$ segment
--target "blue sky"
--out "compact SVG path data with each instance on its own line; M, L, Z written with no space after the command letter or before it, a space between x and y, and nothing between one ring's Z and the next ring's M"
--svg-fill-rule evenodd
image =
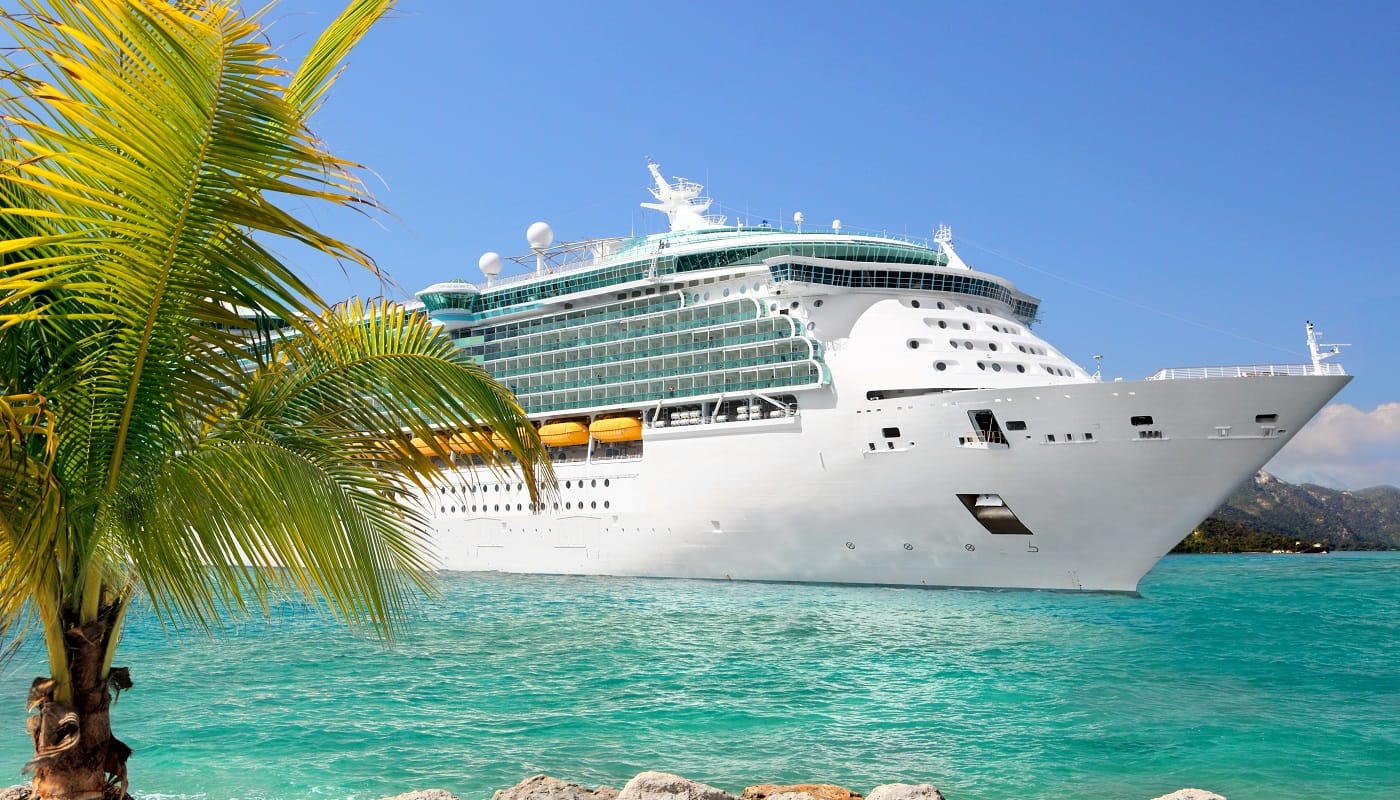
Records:
M636 207L646 196L645 156L659 160L664 172L705 182L723 213L777 221L801 209L808 221L927 235L938 222L952 225L961 255L975 268L1001 274L1043 300L1039 334L1083 365L1103 353L1105 376L1137 378L1167 366L1305 361L1303 321L1312 319L1329 341L1353 342L1340 361L1357 378L1335 401L1358 413L1340 414L1316 455L1281 460L1283 477L1350 487L1400 481L1400 374L1390 319L1400 312L1400 199L1400 47L1400 5L1381 3L749 3L472 3L402 0L394 16L370 33L313 126L335 151L372 167L376 194L394 215L378 221L308 209L318 221L365 247L398 283L400 297L448 277L474 279L481 252L524 253L526 227L538 218L552 223L558 240L659 231L665 219ZM330 0L283 0L272 35L294 57L342 5ZM382 291L373 279L290 253L330 300Z

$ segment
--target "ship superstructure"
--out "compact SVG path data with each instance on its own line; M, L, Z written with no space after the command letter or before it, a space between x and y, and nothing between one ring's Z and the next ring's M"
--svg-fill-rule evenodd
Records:
M960 259L944 226L930 244L903 237L830 228L793 230L725 223L692 180L667 181L653 163L652 209L667 214L672 229L662 234L554 245L548 225L532 224L522 274L500 279L503 259L489 252L480 261L486 285L456 280L430 286L417 296L457 342L514 392L551 448L560 489L558 501L535 509L521 486L476 468L469 449L459 453L453 479L422 499L434 519L442 567L449 569L866 583L1132 590L1152 564L1270 456L1350 379L1315 346L1313 364L1165 370L1143 381L1101 382L1032 332L1040 302L998 276L973 270Z

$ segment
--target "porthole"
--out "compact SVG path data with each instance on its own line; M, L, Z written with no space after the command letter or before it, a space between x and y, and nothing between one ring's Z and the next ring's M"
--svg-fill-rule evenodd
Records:
M724 297L729 297L730 295L730 288L726 286L723 290L722 295Z
M745 294L748 288L747 284L741 284L739 287L740 294Z
M915 339L910 339L912 340L908 340L907 345L909 349L918 349L919 345L920 345L919 341Z
M945 362L940 361L935 363L935 369L939 371L945 371L947 367Z
M810 332L810 331L814 331L815 327L815 322L809 321L806 326L806 330Z
M565 488L568 489L572 488L572 482L570 481L566 481L566 485Z
M992 351L997 351L999 346L995 343L990 343L989 346L989 350Z
M440 513L447 513L447 509L445 506L441 506L443 507L440 507Z
M778 307L776 303L771 303L770 306L770 311L776 312Z
M986 367L985 363L978 361L977 365L979 369L985 371Z
M557 511L560 507L560 505L557 501L553 503L553 509Z
M597 508L597 502L595 501L591 501L590 504L590 508L595 509Z
M570 501L565 503L565 509L568 510L572 510L572 502Z
M456 512L456 508L457 507L453 506L451 508L451 513L455 513Z
M604 508L606 509L610 508L610 501L605 500L604 503Z
M707 302L710 300L710 294L708 291L703 293L703 300Z
M814 307L822 307L824 304L824 300L818 299L813 302Z
M798 309L800 306L800 301L792 301L789 305L790 308L794 310Z
M1026 348L1022 345L1018 345L1018 350L1019 348L1020 352L1024 353L1026 352Z
M499 504L497 504L493 506L493 508L495 511L499 511L501 509L500 508Z
M609 488L610 484L610 479L605 479L604 482L604 486Z
M950 346L954 349L958 349L959 343L955 340L950 339L949 342Z
M939 328L945 329L947 328L947 324L946 320L939 320L938 324Z
M1017 370L1019 373L1023 373L1027 370L1025 370L1025 366L1022 364L1017 364Z
M971 325L967 322L963 322L961 327L965 330L971 330Z
M592 487L596 488L597 484L596 478L590 481L591 488Z
M911 307L916 309L921 307L920 301L916 300L912 300L910 303Z
M973 344L971 341L963 342L964 346L964 349L970 350L973 349Z
M938 301L936 305L938 309L942 310L946 309L944 302L940 301Z
M1001 364L997 363L993 363L992 366L993 371L1000 372L1001 370Z

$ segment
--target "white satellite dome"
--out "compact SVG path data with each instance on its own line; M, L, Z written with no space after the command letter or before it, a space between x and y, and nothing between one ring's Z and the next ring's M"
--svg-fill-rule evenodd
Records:
M527 240L531 249L537 251L544 250L550 247L553 241L553 232L551 226L542 221L537 221L529 226L527 230Z
M487 252L480 257L478 262L479 268L482 273L488 280L493 279L500 274L502 267L502 258L497 252Z

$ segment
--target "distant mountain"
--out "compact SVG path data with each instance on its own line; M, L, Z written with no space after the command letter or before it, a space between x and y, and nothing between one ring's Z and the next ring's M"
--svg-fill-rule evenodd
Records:
M1330 549L1372 550L1377 549L1400 549L1400 487L1382 486L1355 491L1341 491L1311 484L1291 484L1262 471L1232 495L1204 522L1175 548L1172 552L1234 552L1288 550L1321 544Z

